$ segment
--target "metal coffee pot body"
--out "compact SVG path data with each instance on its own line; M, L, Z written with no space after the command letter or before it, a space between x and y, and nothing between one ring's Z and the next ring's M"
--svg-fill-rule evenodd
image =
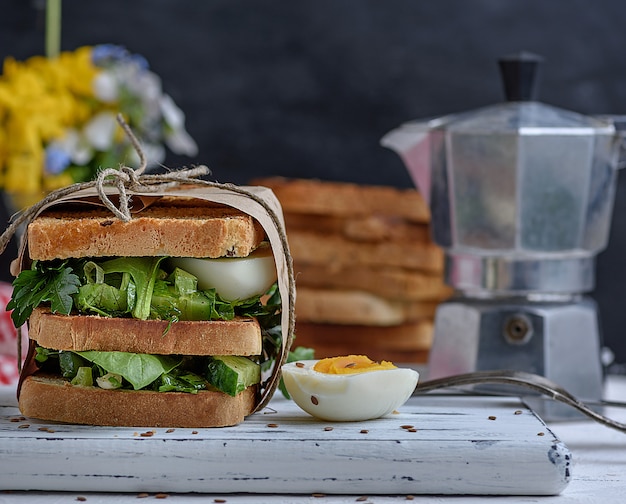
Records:
M585 296L595 285L595 256L607 246L624 130L624 118L586 116L540 103L534 99L534 76L539 59L533 55L524 54L500 61L508 101L471 112L405 124L387 134L380 142L398 153L431 209L433 239L446 251L445 281L457 290L454 296L437 307L433 343L429 354L428 373L430 379L474 371L510 368L544 375L582 397L600 398L603 390L600 331L595 303ZM537 401L537 410L547 419L570 418L572 412Z
M615 190L621 137L610 118L589 117L536 102L537 101L511 101L470 112L424 121L410 122L387 134L380 142L400 155L417 187L431 206L433 239L446 251L446 281L452 286L467 293L525 294L533 292L556 293L588 292L594 287L594 256L607 246Z

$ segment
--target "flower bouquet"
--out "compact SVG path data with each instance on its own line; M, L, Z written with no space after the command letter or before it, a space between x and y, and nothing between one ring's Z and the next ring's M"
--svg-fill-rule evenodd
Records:
M160 78L150 70L146 59L117 45L82 46L74 51L61 53L56 57L34 56L22 62L7 57L0 78L0 189L9 196L15 209L27 207L49 192L76 182L92 180L100 169L121 165L135 167L139 165L138 155L116 120L118 113L122 116L140 142L149 167L159 165L165 158L167 146L173 153L191 156L197 155L197 145L185 129L185 116L169 95L163 92Z

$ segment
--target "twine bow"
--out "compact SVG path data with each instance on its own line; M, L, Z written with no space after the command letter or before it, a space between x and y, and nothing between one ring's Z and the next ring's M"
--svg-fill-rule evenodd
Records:
M49 193L44 198L34 205L13 215L9 225L0 237L0 254L5 250L11 239L23 225L27 224L48 204L59 199L85 189L96 187L99 198L106 207L122 221L127 222L131 220L130 201L127 191L144 192L158 192L185 182L199 182L199 177L210 174L209 168L203 165L188 169L182 169L162 174L144 174L147 166L147 160L138 140L120 114L117 119L131 142L140 159L140 165L136 170L122 165L119 169L109 168L101 170L95 180L76 183ZM106 186L115 186L119 195L119 205L117 207L106 192Z

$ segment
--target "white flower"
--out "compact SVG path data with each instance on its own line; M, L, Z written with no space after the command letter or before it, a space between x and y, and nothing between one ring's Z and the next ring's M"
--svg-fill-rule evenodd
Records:
M63 137L50 143L50 148L59 149L68 155L74 165L83 166L90 162L93 157L93 149L82 135L76 130L76 129L72 128L66 131Z
M183 128L169 132L167 132L164 139L168 147L176 154L181 154L192 157L197 155L198 151L198 146L194 140Z
M165 136L165 141L170 149L177 154L183 154L189 156L195 156L198 152L197 144L185 129L185 114L175 103L169 95L165 94L161 97L160 103L160 107L163 119L167 126Z
M145 143L141 143L141 148L145 156L148 168L160 165L163 163L166 157L166 152L164 146L159 144ZM138 167L140 163L139 157L136 151L131 148L128 152L127 164L131 167Z
M86 140L91 146L100 151L107 151L113 146L115 131L117 124L115 113L106 111L98 114L91 119L84 127L83 132Z
M93 88L94 94L97 98L106 103L113 103L119 98L119 85L114 73L107 71L101 71L95 78L93 82Z
M160 100L160 108L164 120L169 127L173 129L179 129L184 127L185 119L184 112L178 107L170 96L166 94L163 94Z

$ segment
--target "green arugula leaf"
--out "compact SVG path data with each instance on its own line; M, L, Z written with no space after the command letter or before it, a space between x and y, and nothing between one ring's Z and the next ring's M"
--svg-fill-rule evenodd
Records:
M67 262L63 262L56 266L47 265L44 269L39 262L34 262L31 270L23 270L14 281L12 298L7 305L7 310L13 310L11 316L14 324L17 328L24 324L31 314L34 308L45 302L50 302L51 312L56 313L69 314L73 306L73 294L77 293L80 285L80 280L71 267L67 266Z

